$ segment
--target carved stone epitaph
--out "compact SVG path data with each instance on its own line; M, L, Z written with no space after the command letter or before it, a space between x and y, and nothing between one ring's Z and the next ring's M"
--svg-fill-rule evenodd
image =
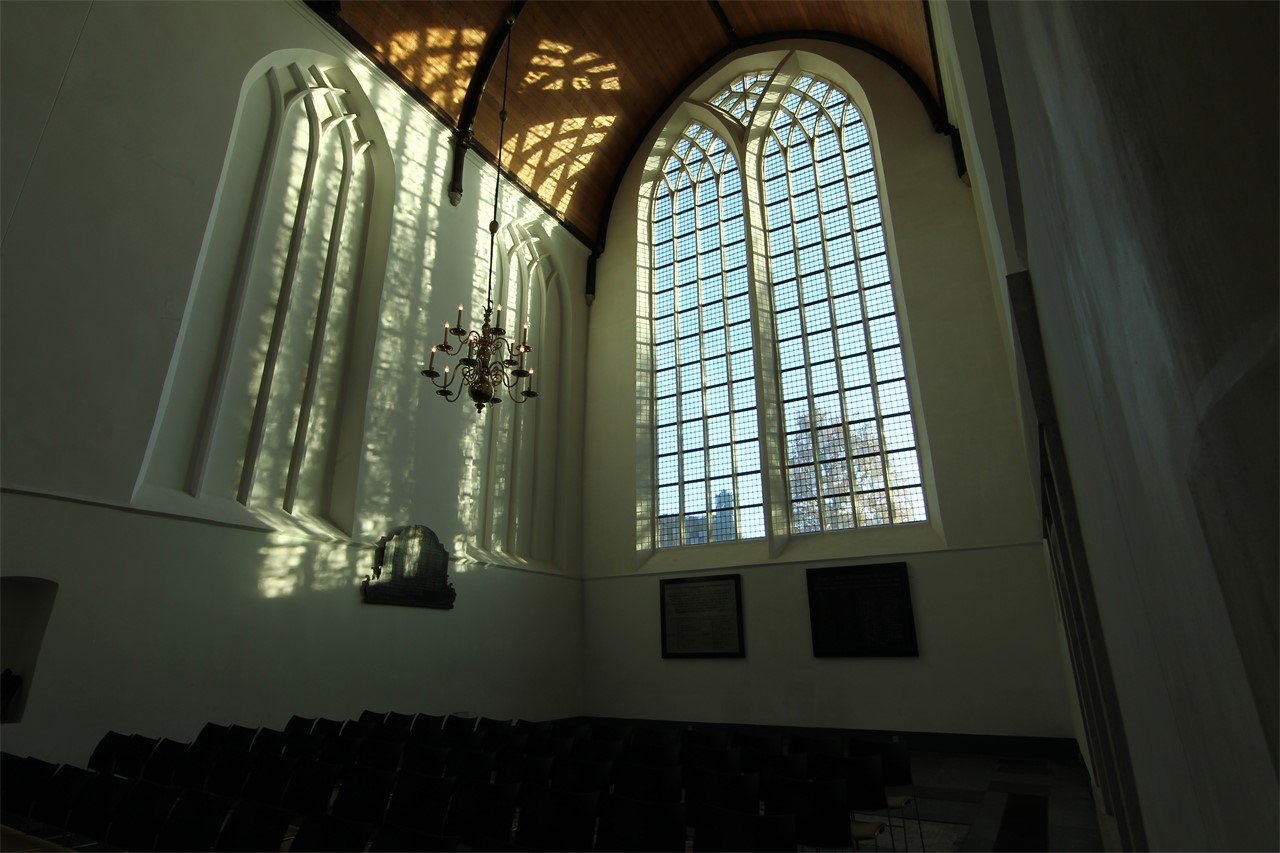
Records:
M396 528L378 540L372 573L361 583L364 603L448 609L453 609L456 593L448 578L448 554L433 531L422 525L410 525Z

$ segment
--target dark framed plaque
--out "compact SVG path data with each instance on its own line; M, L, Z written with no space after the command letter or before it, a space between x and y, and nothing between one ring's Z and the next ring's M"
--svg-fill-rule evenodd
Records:
M672 579L660 580L660 608L663 658L745 657L740 575Z
M906 562L806 570L807 578L813 653L815 657L919 657Z

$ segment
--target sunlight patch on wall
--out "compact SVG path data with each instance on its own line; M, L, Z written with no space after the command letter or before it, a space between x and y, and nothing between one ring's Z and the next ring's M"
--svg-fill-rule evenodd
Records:
M369 547L340 542L321 542L310 539L300 539L289 533L271 534L268 544L259 549L261 563L257 583L258 594L264 598L280 598L304 593L346 589L354 591L369 572L372 564L372 551Z
M441 207L449 157L447 137L430 131L435 126L421 120L419 109L398 94L379 89L377 107L384 116L395 116L384 122L399 177L373 371L371 375L365 439L358 537L371 542L396 525L418 521L407 517L421 487L430 477L431 454L424 452L437 438L430 422L437 402L415 369L440 331L432 328L440 309L431 302L436 277L448 278L458 259L441 255L438 243Z

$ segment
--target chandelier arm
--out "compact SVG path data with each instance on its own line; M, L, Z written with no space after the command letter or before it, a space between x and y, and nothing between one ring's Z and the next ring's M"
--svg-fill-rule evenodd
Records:
M520 343L508 338L499 318L495 315L492 295L501 191L509 88L512 33L515 20L513 15L507 18L507 30L499 140L496 156L495 184L492 219L489 225L489 250L485 307L481 326L468 330L462 327L462 305L458 306L457 320L452 327L446 323L443 342L431 349L431 362L419 373L431 379L438 395L451 402L459 398L465 391L480 413L486 405L501 401L502 389L506 389L508 398L519 404L539 395L532 388L533 370L525 367L527 354L534 349L528 345L528 317ZM433 366L436 352L456 357L456 370L445 369L443 384ZM527 382L523 391L518 388L521 379ZM455 346L449 343L451 336L457 340ZM456 379L458 386L452 391Z

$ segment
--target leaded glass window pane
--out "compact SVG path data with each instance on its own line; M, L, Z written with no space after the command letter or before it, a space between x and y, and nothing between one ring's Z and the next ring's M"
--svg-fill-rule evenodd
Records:
M696 122L687 127L664 164L654 201L651 234L656 246L652 286L657 444L656 474L658 486L657 546L664 547L764 536L764 518L756 418L742 186L737 163L720 138ZM724 100L725 110L747 116L767 81L743 78Z
M762 152L765 236L774 301L786 437L785 452L794 532L801 533L925 520L918 450L903 362L870 138L860 115L844 94L828 82L802 75L782 97ZM799 292L794 280L800 272Z

